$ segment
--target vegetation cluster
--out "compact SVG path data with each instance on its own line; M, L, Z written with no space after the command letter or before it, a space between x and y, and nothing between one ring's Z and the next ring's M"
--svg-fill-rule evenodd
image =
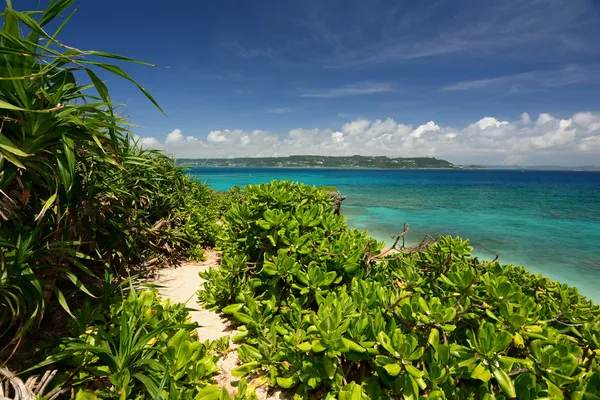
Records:
M171 398L191 398L207 385L215 368L211 345L199 343L182 307L160 303L153 292L138 293L140 274L182 258L203 259L203 247L214 245L218 219L230 200L227 194L220 194L184 173L167 156L140 148L129 130L131 126L118 112L118 106L113 103L102 77L121 77L135 85L158 107L153 98L118 65L136 60L102 52L75 49L60 42L58 36L74 13L62 15L73 4L73 0L52 0L45 11L18 12L9 1L1 17L0 90L0 376L15 385L13 396L27 398L26 387L17 385L21 376L15 377L8 368L24 372L60 339L59 353L52 352L38 367L52 366L61 372L43 377L33 392L51 399L67 387L71 395L85 398L92 388L100 398L156 398L156 394L166 390ZM12 396L2 383L2 396Z
M495 261L483 262L472 256L472 248L465 239L446 237L412 251L405 249L398 253L382 252L383 244L354 229L348 229L343 216L336 215L330 205L330 198L317 188L286 182L274 182L270 184L245 187L243 203L233 205L223 218L223 258L220 269L213 269L203 275L207 281L198 296L205 305L229 315L240 325L234 340L241 345L237 353L244 363L233 372L241 377L251 372L267 377L271 385L294 390L297 398L358 399L418 398L459 399L597 399L600 395L600 309L580 295L576 289L530 273L522 267L501 264Z

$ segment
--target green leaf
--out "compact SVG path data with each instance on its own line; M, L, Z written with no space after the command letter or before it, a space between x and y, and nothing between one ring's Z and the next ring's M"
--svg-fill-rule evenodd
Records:
M59 0L50 3L39 22L39 25L42 27L47 24L53 20L63 12L72 4L73 4L75 0Z
M555 384L548 380L546 380L546 382L548 390L549 397L553 400L562 400L564 399L564 395L562 391Z
M296 385L296 378L294 377L286 377L288 378L281 377L277 377L276 379L277 385L285 389L289 389Z
M261 363L259 362L249 362L235 368L231 371L231 374L236 377L240 377L244 376L253 371L261 367Z
M342 341L347 348L351 351L362 353L366 352L366 349L361 346L355 342L349 339L342 337Z
M337 370L337 361L338 361L337 357L335 358L330 357L327 355L323 355L323 359L322 357L324 367L326 372L329 379L333 379Z
M402 370L402 369L399 363L396 363L392 364L388 364L383 366L383 367L388 374L393 377L399 375Z
M526 321L524 317L518 314L513 314L508 317L508 320L510 324L516 327L520 327L524 325Z
M49 207L51 207L54 203L57 197L57 194L59 193L54 193L45 203L39 214L37 216L35 220L36 221L40 220L45 214Z
M79 389L76 395L75 400L97 400L98 398L94 392L90 390L85 390Z
M500 387L507 397L512 398L516 398L516 393L514 384L512 380L508 374L503 370L492 365L492 371L494 376Z
M151 398L157 399L161 397L162 397L160 392L159 391L157 383L152 379L147 376L142 374L143 373L135 373L133 376L143 384L149 394L150 394Z
M248 315L244 313L239 312L235 312L233 315L235 319L239 321L244 324L249 324L255 321Z
M200 390L196 396L196 400L216 400L229 399L226 391L224 392L226 397L221 397L222 393L220 389L219 389L217 385L210 385Z
M72 313L62 292L58 287L54 286L53 290L57 298L59 303L64 310L72 317L75 318L75 317Z
M111 101L109 92L107 87L106 86L91 69L86 68L85 70L90 78L95 87L100 95L103 101L109 105L111 104Z
M17 106L15 106L5 101L0 99L0 109L5 109L17 111L28 111L24 109Z
M410 364L406 363L408 364L405 364L405 368L409 374L416 378L421 378L424 376L424 372L418 369Z
M299 344L298 343L297 348L304 352L309 352L312 350L312 346L310 343L306 342L303 342Z
M3 153L5 154L0 154L0 156L3 156L9 161L16 166L23 169L26 169L24 165L16 158L11 154L9 153Z
M479 379L484 382L488 382L491 377L491 375L490 371L486 368L482 362L480 362L473 370L471 373L471 377L475 379Z
M314 340L311 344L313 353L314 352L317 353L323 352L326 348L320 340Z
M436 351L437 349L439 344L440 338L439 330L435 328L432 328L428 337L428 342Z
M409 374L404 374L403 376L404 380L403 395L406 400L419 400L419 388L417 383L415 379Z
M127 74L119 67L115 65L105 64L96 62L92 62L88 61L88 63L92 64L109 71L126 79L135 84L142 93L164 114L164 112L155 99L151 96L149 92ZM93 54L100 55L107 57L107 53L93 52ZM128 59L128 61L134 61L136 60ZM113 56L114 59L117 56Z
M86 287L80 279L74 274L68 270L66 269L62 269L65 274L70 281L79 289L91 297L95 298L99 298L98 297L93 295Z
M243 304L235 303L237 304L232 304L223 308L221 311L225 314L233 314L237 312L241 309L242 309L244 305Z
M393 347L390 339L385 332L381 331L383 332L379 332L378 336L378 340L381 346L383 346L390 354L395 355L397 351Z

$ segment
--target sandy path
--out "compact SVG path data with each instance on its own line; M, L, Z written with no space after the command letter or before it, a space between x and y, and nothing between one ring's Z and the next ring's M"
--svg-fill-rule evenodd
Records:
M193 320L199 324L198 332L200 340L215 340L225 336L229 336L231 332L227 320L214 312L201 308L197 301L197 293L204 281L198 274L202 271L206 271L211 267L218 267L220 259L218 251L206 250L206 261L200 262L186 262L175 268L161 270L159 279L157 283L162 286L159 290L161 297L170 299L172 303L185 303L187 307L195 309L189 312Z
M218 339L224 336L233 336L236 329L232 329L227 319L215 312L201 308L197 301L197 293L204 281L197 273L207 270L212 267L218 267L220 259L220 254L212 250L205 250L206 261L200 262L186 262L175 268L161 270L158 279L155 283L162 287L158 289L161 297L170 299L172 303L185 303L187 307L194 309L190 314L193 320L199 324L198 333L200 341ZM225 387L232 398L237 392L239 378L231 376L230 371L239 364L235 347L231 345L232 351L217 363L221 371L215 378L215 382L221 387ZM268 384L255 389L259 400L292 399L291 395L285 395L278 391L269 391ZM250 382L250 386L254 386L254 382Z

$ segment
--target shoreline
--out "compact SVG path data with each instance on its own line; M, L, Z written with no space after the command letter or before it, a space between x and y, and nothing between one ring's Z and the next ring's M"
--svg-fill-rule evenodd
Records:
M205 168L209 169L216 168L239 169L297 169L320 170L389 170L393 171L400 170L481 170L478 168L447 168L443 167L437 168L432 167L430 168L392 168L370 167L329 167L307 166L225 166L227 165L219 166L199 166L177 165L182 168Z

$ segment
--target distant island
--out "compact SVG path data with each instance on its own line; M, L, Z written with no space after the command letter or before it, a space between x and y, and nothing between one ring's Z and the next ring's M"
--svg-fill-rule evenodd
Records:
M471 166L462 166L453 164L447 161L429 157L405 158L391 158L384 156L361 156L357 155L344 157L324 156L312 156L297 155L285 157L228 158L230 159L219 158L217 159L196 159L184 158L176 160L179 166L190 167L227 167L302 168L372 168L395 169L412 169L416 168L427 169L435 168L450 169L454 169L471 168Z

